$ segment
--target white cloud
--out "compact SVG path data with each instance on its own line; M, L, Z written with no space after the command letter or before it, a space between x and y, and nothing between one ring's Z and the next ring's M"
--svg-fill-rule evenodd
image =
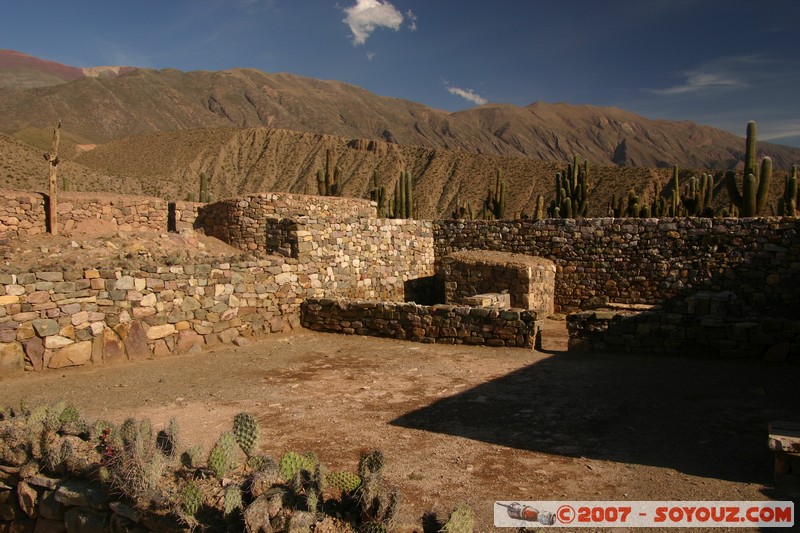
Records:
M724 57L704 63L695 68L682 73L685 82L673 86L661 89L650 89L649 92L662 95L674 95L709 92L722 89L738 89L750 86L746 80L752 80L755 76L759 76L761 68L765 62L757 56L739 56L737 57Z
M349 26L353 34L354 45L364 44L371 33L381 26L395 30L399 30L404 20L403 16L388 0L356 0L355 5L344 9L346 16L343 21Z
M406 14L406 17L409 21L408 25L407 23L407 28L412 31L416 31L417 27L416 23L417 19L416 15L409 9Z
M372 52L367 52L367 54L366 54L369 61L371 61L375 58L376 54L377 53L370 51Z
M447 89L450 93L461 97L465 99L478 105L483 105L489 102L488 100L474 92L472 89L463 89L455 87L447 87Z

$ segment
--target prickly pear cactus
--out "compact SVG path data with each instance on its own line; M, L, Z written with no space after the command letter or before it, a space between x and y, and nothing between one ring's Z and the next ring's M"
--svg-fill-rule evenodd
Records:
M384 465L384 457L382 452L378 449L362 454L359 464L359 473L363 478L370 474L378 474L381 472Z
M452 512L448 521L441 530L444 533L471 533L474 531L475 523L475 514L473 509L469 505L463 504L459 504Z
M135 443L137 436L137 428L136 421L132 418L127 418L117 429L118 435L124 446L129 447Z
M202 494L198 486L193 481L189 481L184 488L182 495L181 509L189 516L194 516L200 508L202 504Z
M208 461L208 465L215 477L221 479L235 466L236 460L236 450L237 446L235 438L232 433L227 433L222 434L209 454Z
M331 472L326 475L326 480L327 484L336 488L344 492L351 492L356 490L362 483L361 477L351 472L341 471L339 472Z
M243 505L242 498L242 491L240 486L236 484L232 484L227 487L224 494L223 507L224 515L227 517L241 509Z
M80 413L77 407L73 405L67 405L61 412L59 415L59 422L63 425L72 423L77 422L80 418Z
M255 417L248 413L239 413L234 417L233 424L233 433L238 444L248 457L257 449L260 430L259 425Z
M283 478L288 481L294 479L299 472L304 471L313 472L317 462L312 458L307 456L303 456L295 452L287 452L281 457L280 464L280 468Z

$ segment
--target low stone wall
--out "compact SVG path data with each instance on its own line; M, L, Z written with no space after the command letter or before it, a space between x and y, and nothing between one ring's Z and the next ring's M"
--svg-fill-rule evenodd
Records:
M67 236L78 233L87 234L119 230L124 231L147 230L164 231L168 229L169 210L167 202L161 199L152 197L120 195L101 193L83 193L59 192L56 209L58 229L59 233ZM47 194L2 190L0 194L0 238L14 237L18 238L45 233L47 229ZM179 214L179 219L184 226L192 227L197 208L186 202L180 202L182 209Z
M694 357L761 358L775 362L800 362L800 324L795 320L755 316L751 317L726 317L709 314L704 316L666 312L662 310L639 311L595 310L567 315L570 350L582 351L664 355Z
M232 343L239 337L291 330L299 321L299 305L305 297L325 295L325 282L292 259L273 258L238 264L190 265L152 268L144 271L106 270L89 269L76 271L24 273L0 276L0 370L5 373L27 370L53 369L90 363L99 364L161 356L174 352L184 352L219 343Z
M200 208L196 225L203 228L207 234L218 238L240 249L264 253L268 253L267 244L267 226L279 220L305 216L315 219L332 219L365 218L376 217L377 203L366 200L350 198L311 196L282 193L260 193L223 200Z
M190 202L182 201L168 204L168 229L171 231L189 230L194 229L196 220L200 209L207 204Z
M45 195L21 191L6 190L0 189L0 238L22 238L46 232Z
M534 310L547 316L554 313L554 300L556 267L552 261L537 257L501 252L482 251L478 252L456 252L442 258L440 276L444 281L445 304L464 304L466 299L483 293L508 293L511 307Z
M462 344L532 348L535 342L537 313L531 311L516 309L503 310L447 305L424 306L411 303L399 303L335 299L309 299L302 304L302 325L310 330L393 338L427 343Z

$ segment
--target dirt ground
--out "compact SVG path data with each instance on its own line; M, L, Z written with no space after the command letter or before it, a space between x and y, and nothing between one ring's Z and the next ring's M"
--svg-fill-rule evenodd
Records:
M443 519L458 502L469 502L477 511L480 531L493 531L492 503L496 500L798 500L797 478L774 484L766 430L769 420L800 420L798 397L800 367L752 361L695 360L665 357L567 354L564 321L546 322L543 351L420 344L391 340L300 331L291 335L275 335L242 347L217 347L206 352L109 367L67 369L0 380L0 404L13 405L25 399L32 404L64 400L78 406L85 417L121 422L125 417L150 418L158 427L174 416L179 421L186 444L203 443L207 449L241 410L255 413L262 423L262 451L277 458L286 450L313 451L331 468L355 470L360 451L379 447L387 456L386 479L402 491L401 530L421 530L423 513L434 513Z

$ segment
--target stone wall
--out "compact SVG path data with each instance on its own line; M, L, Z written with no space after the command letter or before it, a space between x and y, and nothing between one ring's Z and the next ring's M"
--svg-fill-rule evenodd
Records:
M45 195L21 191L4 190L0 188L0 238L24 238L46 232Z
M662 310L637 311L603 310L586 311L568 315L569 349L575 351L607 352L692 357L761 358L774 362L800 362L800 321L781 318L757 316L738 318L721 313L723 307L718 307L715 312L706 314L668 313Z
M159 198L98 193L84 193L60 192L56 206L58 230L62 235L87 234L114 231L131 231L142 230L167 231L170 212L167 202ZM20 238L45 233L47 229L47 194L0 190L0 238ZM193 227L199 204L179 202L175 206L180 206L172 215L182 227Z
M308 299L302 305L302 325L310 330L393 338L418 342L450 344L470 344L503 347L521 347L532 348L535 342L537 313L531 311L516 309L503 310L473 307L445 305L424 306L413 303L380 302L339 299Z
M439 221L433 224L437 263L452 252L462 250L491 250L519 253L548 258L556 264L555 308L561 311L590 308L609 302L633 304L660 304L680 312L686 308L688 297L701 290L730 291L736 295L741 316L758 315L800 318L800 308L795 304L800 297L800 235L798 218L766 218L720 219L694 218L672 219L551 219L540 221Z
M240 249L264 253L268 253L267 242L267 226L275 224L281 220L305 216L318 220L335 218L340 220L375 217L377 204L366 200L350 198L310 196L284 193L261 193L223 200L200 208L196 225L203 228L207 234L218 238Z
M554 313L554 297L556 268L553 262L542 258L510 253L480 251L482 252L455 252L441 259L441 269L440 276L444 282L445 304L465 304L467 299L485 293L507 293L512 307L534 310L546 316Z
M75 271L24 273L0 276L0 369L6 372L51 369L90 363L101 364L167 355L172 352L183 352L219 343L230 343L241 337L289 330L298 323L300 302L306 297L324 295L323 282L314 287L317 274L308 273L306 267L291 259L273 258L239 264L189 265L153 268L141 271L87 269Z

